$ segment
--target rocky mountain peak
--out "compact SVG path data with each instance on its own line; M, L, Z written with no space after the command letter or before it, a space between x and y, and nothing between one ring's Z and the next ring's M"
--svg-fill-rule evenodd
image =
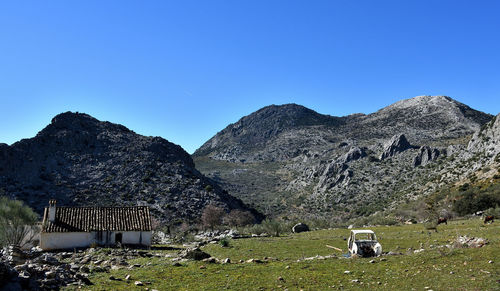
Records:
M77 132L82 131L88 131L105 130L116 131L124 133L133 132L124 126L119 124L115 124L107 121L100 121L93 117L85 113L73 112L68 112L70 111L56 115L51 121L51 124L45 128L48 130L59 130L63 129Z
M437 96L421 95L423 96L418 96L411 98L402 100L395 103L385 108L386 109L394 109L398 108L399 109L415 107L422 107L433 106L445 108L444 107L464 105L447 96Z
M263 144L289 130L313 126L328 127L340 125L344 122L344 118L335 117L318 113L301 105L293 104L286 104L282 105L273 105L267 106L251 114L228 126L199 148L194 154L196 156L203 155L215 149L226 152L230 152L229 156L233 158L237 154L245 147L252 147ZM233 148L232 145L238 145ZM228 145L231 149L227 149Z
M239 200L228 194L215 182L202 175L195 167L191 156L179 146L159 137L151 137L139 135L121 125L98 120L86 114L66 112L55 116L49 125L39 132L36 137L19 141L11 146L0 145L0 195L7 193L11 196L24 201L39 212L49 199L56 199L66 205L98 205L103 206L136 205L138 201L149 206L155 216L169 223L179 220L193 221L199 218L202 210L207 204L214 204L227 210L236 209L251 210L258 219L260 214L250 209Z
M434 116L439 120L453 122L460 121L472 126L475 123L483 124L491 119L492 116L475 110L466 105L455 100L447 96L431 96L425 95L399 101L378 111L379 114L404 115L411 118L417 116L420 118L427 116ZM478 128L474 128L475 131Z

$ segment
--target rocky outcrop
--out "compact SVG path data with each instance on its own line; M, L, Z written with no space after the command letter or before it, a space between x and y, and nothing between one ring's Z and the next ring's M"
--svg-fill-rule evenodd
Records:
M500 152L500 114L493 118L490 122L482 126L479 131L474 134L467 147L467 150L472 153L482 153L488 156L492 157L496 157Z
M412 163L414 167L427 165L428 163L435 160L441 155L446 155L446 150L435 148L434 148L427 146L421 146L418 153L414 158Z
M358 147L353 147L345 154L341 157L339 161L342 163L349 163L349 162L357 160L366 156L366 154L365 150Z
M383 160L391 157L406 150L411 148L411 146L404 134L397 134L399 135L394 135L389 141L385 143L383 147L383 151L380 157L381 160Z
M159 137L150 137L139 135L121 125L100 121L86 114L67 112L54 117L51 123L31 139L24 139L10 146L0 145L0 195L7 192L11 197L23 200L41 214L49 199L57 199L61 205L72 206L121 206L142 204L149 206L153 215L164 222L172 224L199 219L202 209L210 203L223 208L228 212L232 209L248 210L249 208L238 199L231 196L212 180L207 178L196 169L191 156L179 146ZM259 220L260 213L250 209Z
M352 178L353 172L348 169L350 167L344 163L332 162L326 165L325 169L319 178L319 180L314 190L323 193L331 189L337 185L342 184L348 184L349 180L351 176Z

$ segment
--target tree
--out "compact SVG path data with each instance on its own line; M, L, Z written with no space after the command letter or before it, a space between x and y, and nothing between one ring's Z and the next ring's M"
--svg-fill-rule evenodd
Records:
M224 217L224 223L227 224L231 226L243 226L247 225L252 224L256 221L253 215L248 211L244 211L236 209L233 209L231 212Z
M12 244L18 245L22 247L28 243L32 242L35 236L38 231L36 225L38 220L38 216L31 208L27 206L21 201L17 200L13 200L4 196L0 198L0 246L4 246Z
M222 223L222 219L225 213L224 209L221 208L211 204L205 207L202 213L201 219L202 223L205 228L209 228L213 230L215 226L221 225Z

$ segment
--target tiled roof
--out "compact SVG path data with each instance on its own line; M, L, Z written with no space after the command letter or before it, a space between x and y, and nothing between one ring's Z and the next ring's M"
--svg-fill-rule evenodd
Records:
M148 206L138 206L134 207L56 207L55 222L49 222L48 217L48 212L49 208L46 207L44 212L42 232L78 232L101 231L151 231L151 219Z

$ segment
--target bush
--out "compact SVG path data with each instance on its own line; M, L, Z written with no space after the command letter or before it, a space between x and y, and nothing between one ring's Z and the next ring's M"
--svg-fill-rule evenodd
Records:
M473 190L469 190L462 194L460 199L454 202L453 206L453 210L462 216L480 211L500 205L500 198L498 193L481 193L476 194Z
M38 231L36 224L38 220L38 215L29 207L25 205L22 201L16 200L12 200L6 197L0 197L0 245L1 247L12 244L23 246L32 242Z
M500 218L500 206L498 205L494 208L490 208L484 211L484 214L488 216L494 216L496 218Z
M279 237L281 233L282 233L288 230L284 223L275 219L267 219L262 222L262 226L265 232L270 235L273 236Z
M230 245L230 239L225 237L219 240L219 245L220 243L221 247L229 247Z

